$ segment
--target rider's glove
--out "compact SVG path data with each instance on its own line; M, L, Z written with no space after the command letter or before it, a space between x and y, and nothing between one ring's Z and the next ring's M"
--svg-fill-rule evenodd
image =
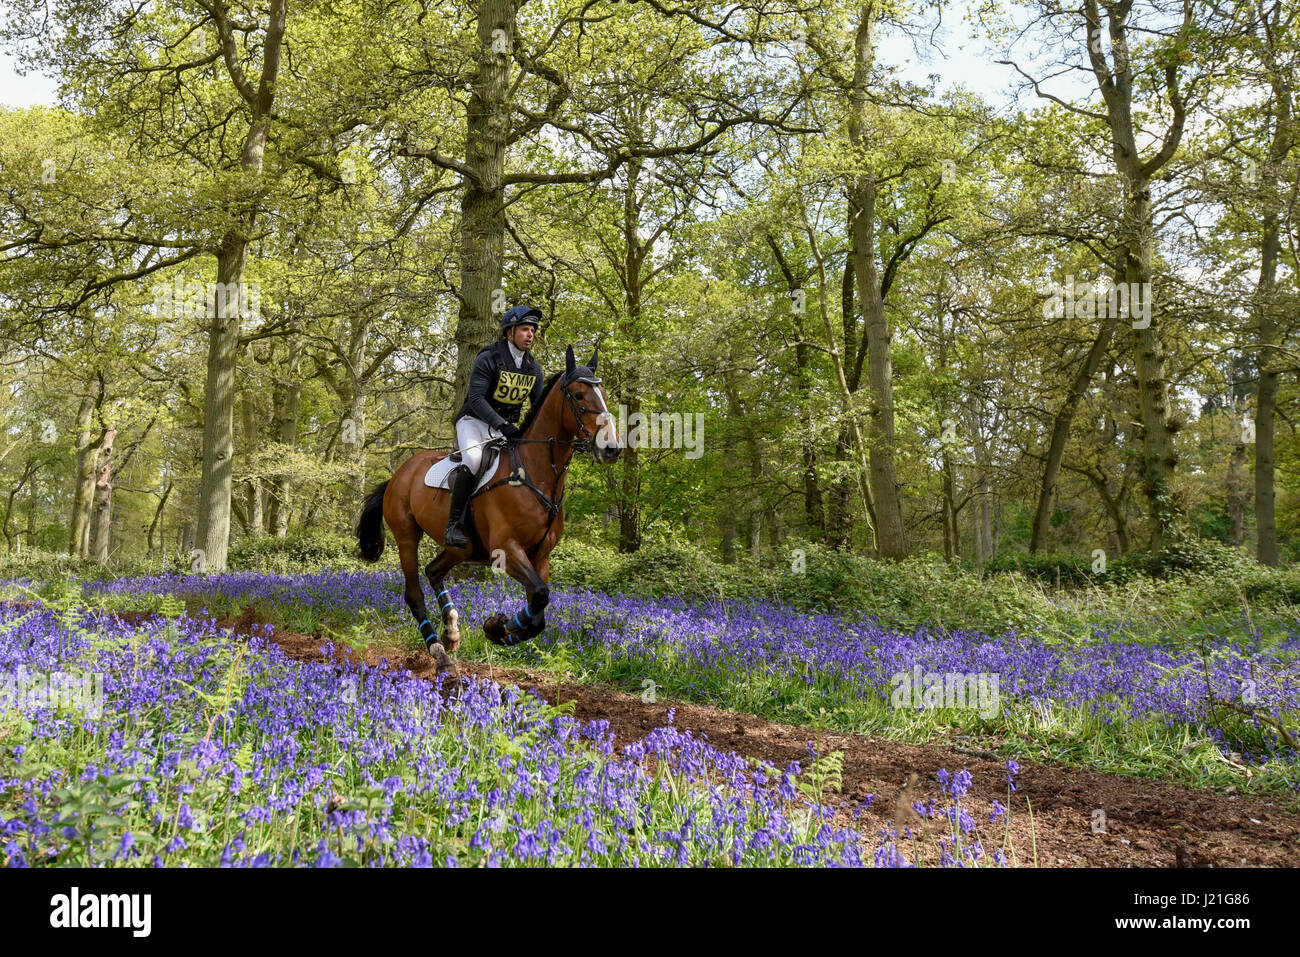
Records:
M517 426L508 422L504 422L498 429L502 436L512 441L516 441L520 437L521 433Z

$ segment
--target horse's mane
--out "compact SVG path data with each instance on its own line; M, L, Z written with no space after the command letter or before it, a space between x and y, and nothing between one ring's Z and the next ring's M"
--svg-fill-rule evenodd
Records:
M554 386L563 376L566 370L560 370L549 377L545 382L543 390L537 404L530 408L519 428L521 433L526 432L532 424L539 413Z

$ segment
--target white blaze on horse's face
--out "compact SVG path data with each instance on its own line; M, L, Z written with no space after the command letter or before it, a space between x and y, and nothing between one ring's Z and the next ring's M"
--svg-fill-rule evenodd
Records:
M595 435L595 448L612 450L611 460L616 457L623 448L623 442L619 437L619 428L609 407L604 404L604 390L598 386L594 393L601 401L601 414L594 418L598 431Z
M597 386L594 390L600 403L601 411L596 417L597 429L593 445L593 453L598 461L611 462L617 458L622 449L622 444L618 434L616 421L608 409L603 391Z

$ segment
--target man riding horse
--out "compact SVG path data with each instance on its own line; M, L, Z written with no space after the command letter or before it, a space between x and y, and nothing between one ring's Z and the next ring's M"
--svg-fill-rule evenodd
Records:
M466 399L455 417L455 430L462 464L453 474L450 512L442 543L449 548L464 548L470 544L464 530L466 507L480 472L485 443L502 435L513 442L521 436L516 422L520 420L524 399L528 400L530 409L537 407L543 388L543 370L533 357L530 350L541 314L536 308L520 304L506 312L501 319L502 338L478 353L472 371Z
M440 674L458 674L453 658L460 642L459 617L445 585L448 573L458 564L504 561L504 571L526 587L527 603L512 615L496 612L483 621L484 636L495 645L511 646L535 637L544 629L549 601L550 553L563 533L566 477L575 452L590 452L596 463L610 464L618 458L623 445L596 372L598 348L584 365L577 361L571 345L565 350L565 368L542 382L542 371L529 352L540 315L533 307L517 306L502 316L502 339L477 354L466 401L454 418L461 462L450 493L425 481L432 468L448 454L438 450L417 451L366 496L356 525L360 554L366 561L378 561L384 549L384 525L390 529L397 545L405 586L403 596ZM441 530L442 547L424 570L439 607L439 628L430 617L419 575L419 542L427 534L437 539ZM508 440L489 477L481 477L484 444L502 435ZM522 422L515 425L526 397L530 408ZM474 490L481 480L487 482L475 498Z

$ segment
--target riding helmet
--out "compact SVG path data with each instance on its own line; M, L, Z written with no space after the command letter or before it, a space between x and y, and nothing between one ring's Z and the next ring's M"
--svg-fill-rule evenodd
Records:
M502 334L514 326L524 324L529 324L536 327L543 318L543 314L536 307L520 305L512 308L503 314L501 321L501 330Z

